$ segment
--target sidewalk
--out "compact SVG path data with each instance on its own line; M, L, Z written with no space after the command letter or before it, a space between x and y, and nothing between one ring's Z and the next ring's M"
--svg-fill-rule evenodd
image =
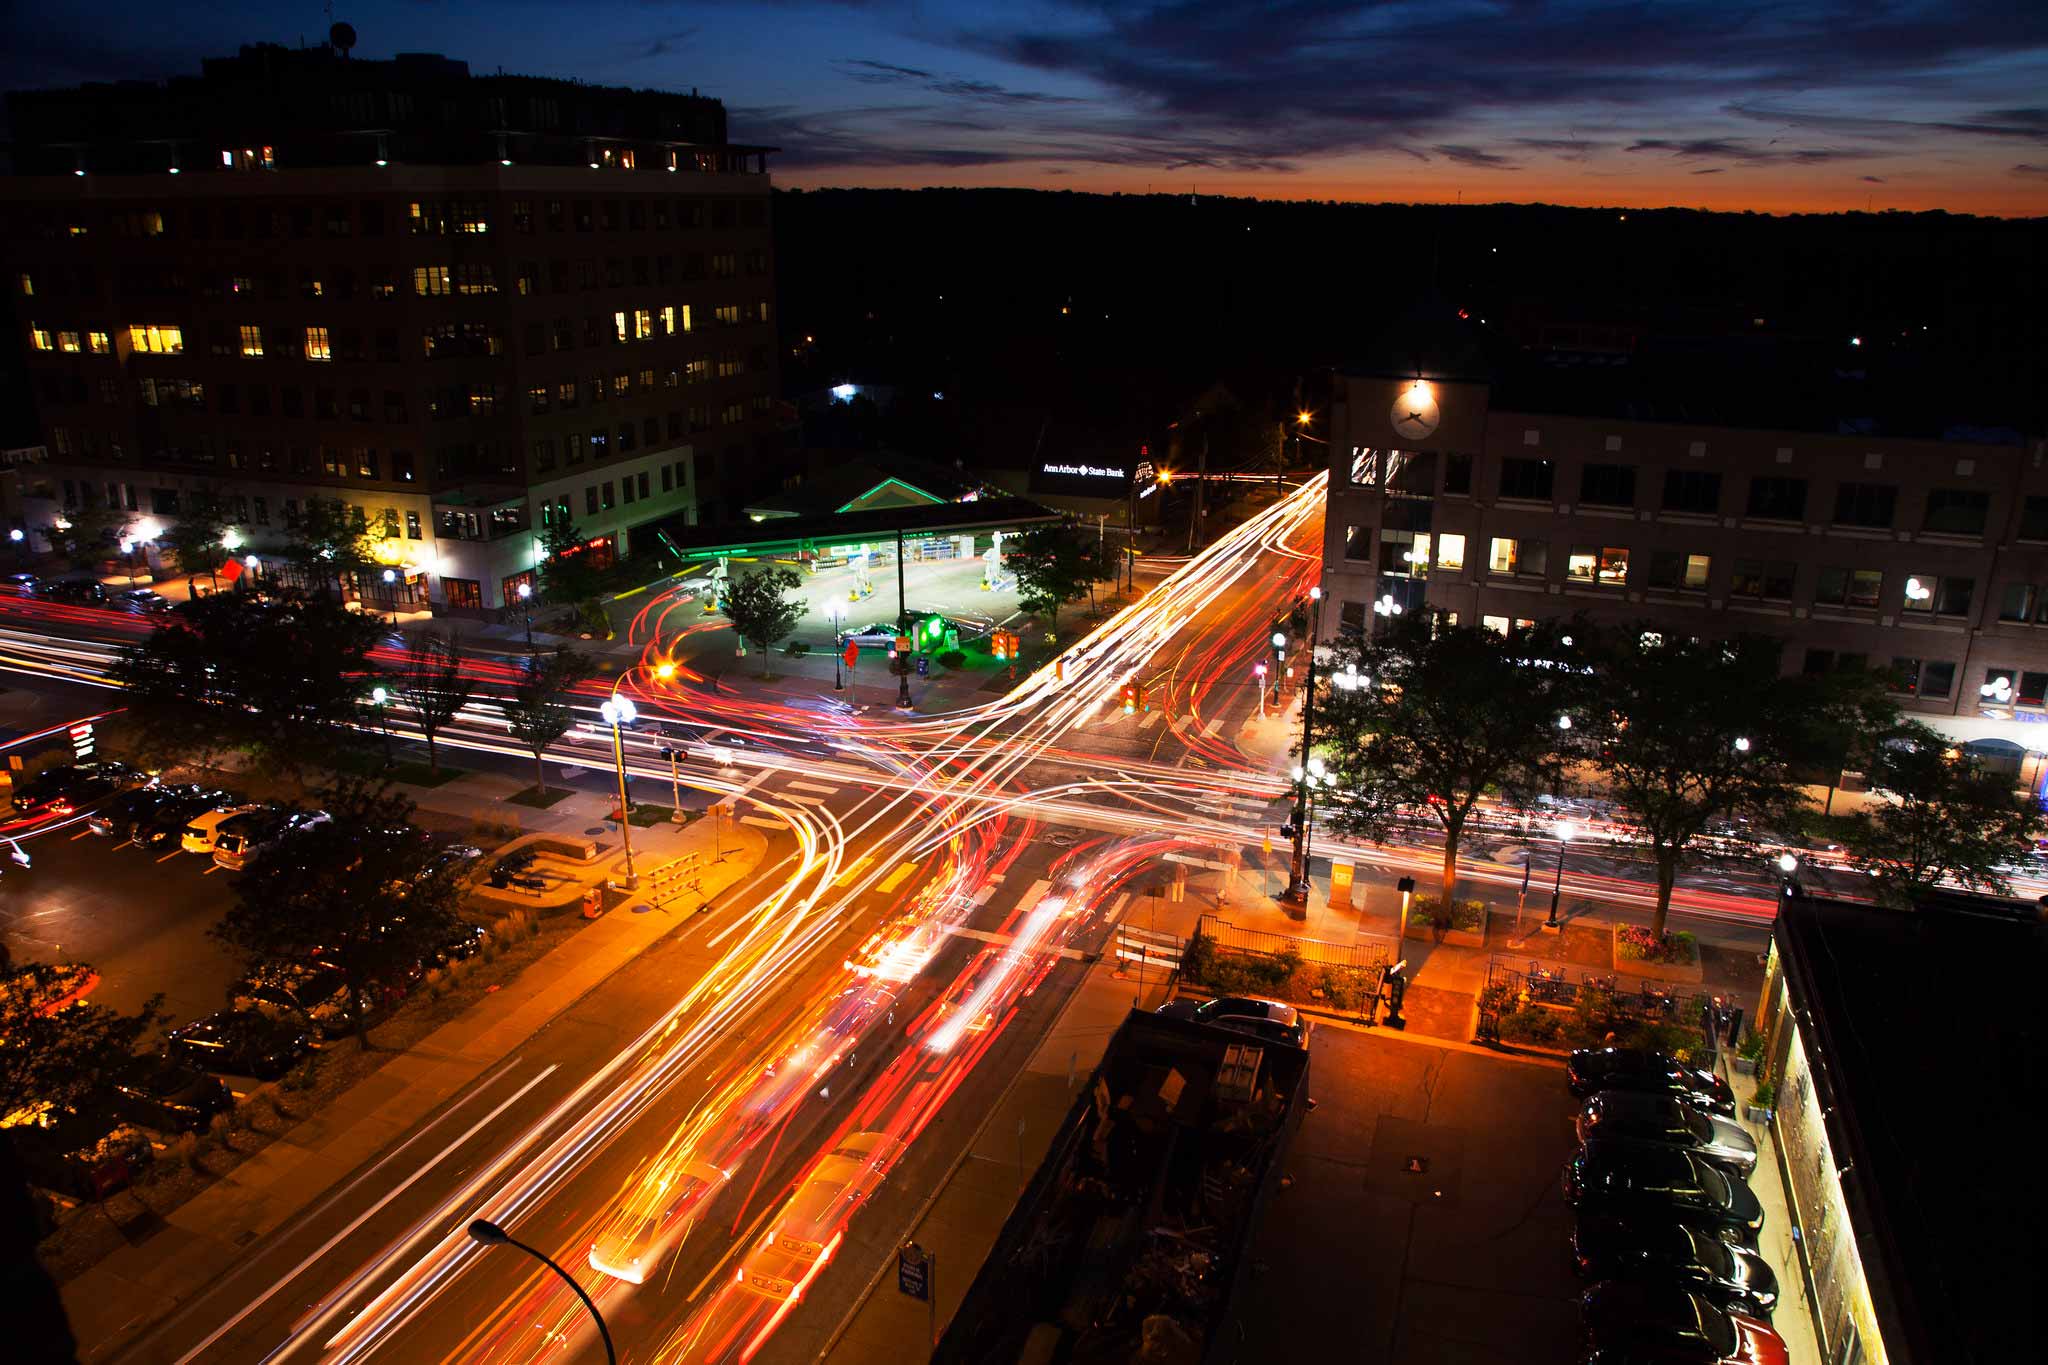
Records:
M163 1314L196 1295L243 1256L246 1249L312 1205L321 1195L382 1152L631 960L760 865L767 846L761 832L744 826L722 832L727 856L706 866L700 888L662 906L615 910L588 926L498 990L384 1065L317 1115L294 1127L165 1218L163 1226L142 1245L123 1247L62 1287L64 1305L79 1343L81 1359L106 1358ZM674 854L711 845L717 832L708 818L672 832ZM590 797L572 797L554 810L573 805L593 803Z
M1739 1120L1758 1145L1759 1160L1749 1184L1765 1212L1764 1229L1759 1239L1759 1248L1777 1276L1780 1296L1771 1324L1786 1341L1792 1365L1821 1365L1822 1360L1809 1297L1809 1286L1794 1239L1795 1220L1790 1212L1783 1157L1777 1148L1772 1127L1748 1120L1747 1106L1756 1089L1756 1076L1737 1073L1724 1067L1724 1074L1736 1094Z

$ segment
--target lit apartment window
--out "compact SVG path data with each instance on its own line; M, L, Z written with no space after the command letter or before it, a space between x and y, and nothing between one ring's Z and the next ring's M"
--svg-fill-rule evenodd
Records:
M39 351L55 351L58 345L47 327L38 327L32 321L28 326L28 343Z
M651 392L655 386L655 372L651 369L644 369L638 372L638 388L642 393Z
M32 275L26 272L21 272L18 277L20 291L23 296L34 296L35 290Z
M575 381L560 381L557 386L557 399L559 406L565 409L574 408L577 404L577 387Z
M469 386L467 395L468 407L473 415L489 415L495 411L495 388L487 383Z
M660 310L660 315L663 335L674 335L676 330L676 310L674 306L663 306Z
M1567 580L1609 586L1619 586L1626 583L1629 553L1625 547L1597 547L1573 546L1569 556L1567 570Z
M1466 538L1463 534L1444 534L1437 537L1437 566L1447 570L1462 570L1464 565Z
M740 318L740 311L738 305L725 305L715 308L714 313L715 321L721 326L735 326L739 324Z
M1903 589L1904 610L1948 616L1968 616L1974 594L1974 579L1954 576L1937 576L1929 574L1913 574L1906 578Z
M182 329L176 326L131 325L129 329L131 352L178 355L183 353Z
M693 320L692 309L689 304L681 305L679 310L680 322L680 330L686 334L693 331Z
M717 373L719 378L727 378L736 376L744 372L744 360L734 352L719 356L717 363Z
M111 353L111 342L109 332L95 330L87 332L87 348L89 353L102 355Z
M530 414L539 414L546 413L549 409L549 393L546 385L537 385L528 387L528 409Z
M494 266L488 263L461 264L456 270L456 288L460 295L485 295L498 293Z
M1711 568L1711 558L1706 555L1662 550L1651 552L1648 587L1668 591L1703 592L1707 586Z
M612 378L612 394L616 397L628 396L631 391L631 377L629 373L617 373Z
M332 353L328 330L325 326L310 326L306 328L305 359L312 361L331 361Z
M762 323L769 323L771 316L771 306L769 300L760 300L756 306L756 321Z
M621 310L613 313L614 337L616 343L623 344L628 340L628 319L625 311Z
M489 231L488 213L481 201L458 201L454 210L454 230L466 234L483 234Z
M239 328L241 356L248 358L261 358L264 354L263 340L261 327L257 325L241 325Z
M60 331L57 335L57 349L61 352L72 354L80 353L81 347L79 332L74 331Z
M1508 575L1540 577L1547 573L1547 542L1525 539L1492 538L1490 547L1489 566L1492 573Z
M446 266L424 266L413 269L416 296L437 296L450 294L450 269Z
M710 377L710 361L706 358L700 357L689 360L685 367L685 382L694 383L706 380Z
M634 316L634 336L636 340L642 340L650 338L654 335L652 311L648 309L637 309Z

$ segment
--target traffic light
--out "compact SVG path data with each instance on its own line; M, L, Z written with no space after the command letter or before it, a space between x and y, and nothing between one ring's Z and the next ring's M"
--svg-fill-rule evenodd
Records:
M1121 688L1122 708L1126 715L1135 714L1139 708L1142 700L1142 690L1136 682L1127 682Z
M990 637L991 652L997 662L1008 662L1017 658L1019 651L1019 639L1015 633L1007 630L995 630Z
M919 625L917 634L920 647L927 651L937 650L943 644L947 623L943 615L933 614L925 618Z

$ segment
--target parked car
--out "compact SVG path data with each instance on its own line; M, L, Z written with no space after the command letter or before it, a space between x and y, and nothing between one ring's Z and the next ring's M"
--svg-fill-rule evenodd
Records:
M93 579L59 579L42 581L35 587L36 595L48 600L78 605L105 606L109 600L109 595L103 584Z
M490 932L483 926L462 921L431 953L431 966L444 966L453 961L467 960L477 954L490 939Z
M1596 1139L1585 1144L1567 1165L1563 1183L1567 1201L1583 1216L1661 1219L1743 1230L1751 1247L1764 1222L1764 1210L1745 1182L1687 1151L1663 1145Z
M167 1037L168 1051L212 1072L254 1076L266 1080L279 1078L312 1049L309 1032L303 1024L273 1019L256 1011L224 1010L171 1030Z
M25 595L33 593L41 578L36 574L24 571L0 575L0 590L8 590Z
M230 993L230 1008L256 1012L277 1020L312 1026L322 1041L351 1033L355 1022L342 972L327 963L273 963L260 968L237 984Z
M181 840L187 824L194 818L211 810L234 808L245 804L240 797L228 791L203 787L196 784L177 784L160 790L170 793L157 809L138 823L133 838L139 844L148 847Z
M1184 999L1171 1000L1155 1012L1169 1017L1189 1020L1252 1035L1265 1041L1297 1048L1306 1048L1306 1028L1295 1007L1281 1002L1245 997L1221 997L1204 1002Z
M213 1115L231 1110L233 1098L221 1081L216 1077L166 1052L137 1057L115 1080L112 1087L112 1109L126 1121L164 1132L202 1132L209 1126Z
M117 792L146 784L150 781L147 774L118 762L102 760L45 769L14 787L13 800L16 811L24 815L65 815Z
M1729 1117L1735 1113L1734 1095L1725 1081L1716 1074L1680 1062L1669 1054L1643 1048L1575 1049L1567 1063L1568 1086L1573 1094L1582 1098L1606 1090L1643 1091L1675 1096L1703 1110Z
M464 884L474 877L479 869L477 865L484 856L484 851L476 846L464 844L450 844L438 850L422 865L418 879L423 881L447 871L458 885Z
M236 817L262 809L257 803L241 803L227 806L217 806L193 817L184 827L181 838L182 851L210 856L214 851L222 826Z
M101 805L88 819L87 826L94 834L126 841L135 837L138 829L179 790L174 786L150 785L121 793Z
M327 822L332 818L325 813L290 810L267 810L247 813L223 822L216 831L212 856L215 865L227 870L240 870L266 849L299 831Z
M1765 1322L1750 1315L1721 1309L1702 1296L1679 1289L1625 1282L1607 1282L1593 1286L1581 1297L1585 1348L1581 1365L1639 1365L1643 1362L1672 1362L1687 1365L1789 1365L1789 1350L1783 1338Z
M5 1131L30 1183L82 1201L101 1198L127 1187L138 1172L154 1160L154 1150L146 1133L105 1113L85 1113L45 1104L6 1116Z
M160 614L169 612L172 608L172 603L154 590L145 588L130 588L113 593L113 605L137 614Z
M1758 1252L1731 1242L1716 1230L1660 1220L1587 1217L1578 1220L1572 1238L1574 1270L1584 1279L1641 1281L1678 1287L1702 1295L1722 1308L1748 1312L1768 1320L1777 1305L1778 1288L1774 1272Z
M1705 1113L1679 1098L1647 1091L1607 1090L1591 1095L1573 1122L1581 1142L1600 1137L1659 1143L1684 1148L1746 1179L1758 1163L1757 1146L1748 1133L1734 1120Z

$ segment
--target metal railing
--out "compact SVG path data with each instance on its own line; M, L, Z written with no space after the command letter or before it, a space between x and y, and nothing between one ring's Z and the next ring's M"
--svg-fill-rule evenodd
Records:
M1710 1049L1717 1047L1716 1029L1707 1022L1719 1018L1727 1002L1710 992L1664 982L1573 968L1568 964L1539 960L1503 959L1497 955L1489 959L1486 989L1479 994L1481 1036L1496 1037L1501 1010L1491 1007L1504 991L1511 1009L1526 1005L1546 1005L1575 1009L1583 1006L1601 1016L1625 1025L1660 1023L1702 1029Z
M1361 936L1348 944L1305 938L1242 927L1212 915L1202 915L1195 931L1221 949L1277 956L1292 952L1304 962L1326 966L1377 969L1394 961L1392 940L1376 936Z

